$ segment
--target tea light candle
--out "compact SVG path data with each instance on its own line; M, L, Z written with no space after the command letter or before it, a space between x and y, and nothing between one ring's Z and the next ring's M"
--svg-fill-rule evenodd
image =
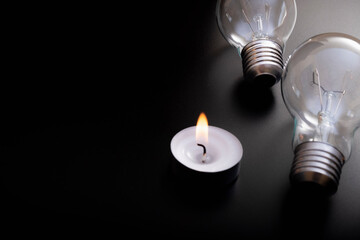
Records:
M243 154L243 149L239 140L231 133L223 129L213 126L208 126L207 120L205 115L203 112L199 117L198 122L196 126L189 127L177 133L171 141L171 151L176 160L188 169L200 173L205 173L201 176L210 176L221 184L222 180L227 183L231 182L237 178L239 171L239 164Z

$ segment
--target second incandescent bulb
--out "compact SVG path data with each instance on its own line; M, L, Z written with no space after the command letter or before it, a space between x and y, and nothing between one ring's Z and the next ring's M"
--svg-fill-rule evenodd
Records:
M216 10L216 14L218 26L223 36L231 45L235 47L242 58L244 77L265 86L271 86L278 82L281 78L283 66L283 52L287 41L294 27L296 21L297 11L295 0L218 0Z
M298 186L312 186L333 194L337 189L343 164L350 158L351 151L354 134L360 125L360 40L352 36L340 33L325 33L313 37L301 44L290 56L285 66L282 82L282 90L283 98L288 109L295 120L295 126L293 139L294 159L290 175L291 182Z

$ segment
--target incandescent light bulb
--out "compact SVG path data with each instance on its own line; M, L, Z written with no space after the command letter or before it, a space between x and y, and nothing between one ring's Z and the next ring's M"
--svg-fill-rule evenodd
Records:
M271 86L280 80L283 69L283 51L286 43L294 27L296 21L297 11L295 0L217 0L216 14L218 26L225 39L238 50L239 55L241 55L243 64L243 71L245 79L251 79L265 86Z
M290 56L285 65L282 82L282 93L284 101L289 111L295 120L295 124L293 140L293 147L295 155L291 170L290 177L292 183L297 186L312 185L331 194L336 192L338 185L343 164L350 156L354 133L360 125L360 40L348 35L340 33L325 33L313 37L301 44Z

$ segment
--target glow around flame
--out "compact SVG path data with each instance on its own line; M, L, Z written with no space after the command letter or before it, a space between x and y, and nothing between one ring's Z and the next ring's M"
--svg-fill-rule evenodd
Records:
M198 119L196 127L196 142L205 145L207 145L208 141L208 121L206 115L203 113L201 113Z

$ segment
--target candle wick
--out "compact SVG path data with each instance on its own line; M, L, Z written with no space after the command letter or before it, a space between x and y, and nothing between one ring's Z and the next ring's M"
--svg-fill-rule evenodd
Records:
M206 148L203 144L199 144L199 142L197 145L203 148L202 163L205 163L206 159Z

